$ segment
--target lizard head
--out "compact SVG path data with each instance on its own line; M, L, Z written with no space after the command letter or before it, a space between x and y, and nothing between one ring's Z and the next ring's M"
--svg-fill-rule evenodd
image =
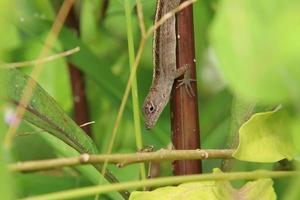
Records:
M165 97L166 97L165 95L161 95L157 93L153 94L154 91L149 93L144 102L143 107L142 109L145 120L145 125L147 129L151 129L155 124L163 110L166 105L168 101ZM162 97L163 98L158 98L158 97Z

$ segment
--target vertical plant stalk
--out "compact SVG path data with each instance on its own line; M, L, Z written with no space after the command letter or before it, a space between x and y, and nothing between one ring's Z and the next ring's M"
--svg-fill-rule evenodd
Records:
M143 147L142 141L141 126L139 111L139 110L138 89L136 76L135 76L132 83L132 91L131 89L132 97L132 101L134 124L134 129L137 149L142 149ZM134 44L132 28L132 22L131 9L130 2L129 0L125 0L125 11L127 27L128 48L129 55L130 71L132 71L134 65L135 55L134 48ZM141 179L146 179L145 164L141 162L140 167L140 173Z
M84 124L90 121L89 111L88 106L86 95L85 84L84 74L73 64L69 62L68 61L68 65L71 83L73 97L74 115L74 119L77 124L80 125ZM67 19L67 25L70 27L78 34L80 33L79 25L79 21L75 15L74 9L71 9ZM90 137L91 135L91 128L88 124L87 126L83 126L82 128Z
M88 106L86 95L85 86L85 81L83 73L74 65L70 63L68 63L69 70L72 88L73 98L74 112L74 116L75 122L79 125L85 124L86 123L90 121L89 111ZM83 126L81 127L90 137L91 135L91 128L88 124L87 126Z
M190 97L183 86L175 89L178 83L176 81L172 91L171 104L171 115L172 137L172 141L175 149L200 149L200 134L198 114L197 93L197 86L196 82L192 82L192 86L195 96ZM192 79L196 79L195 56L194 38L193 17L193 7L190 5L177 14L177 22L176 26L178 35L177 42L177 68L181 67L187 64L190 66L191 76ZM195 160L191 161L173 161L173 173L176 175L192 174L201 173L202 169L201 160Z

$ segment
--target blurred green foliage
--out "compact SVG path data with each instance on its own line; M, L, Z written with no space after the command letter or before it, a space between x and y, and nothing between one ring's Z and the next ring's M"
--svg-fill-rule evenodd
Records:
M299 59L300 43L299 34L300 5L298 0L289 1L217 0L200 0L194 4L194 19L201 134L201 148L221 149L230 147L240 127L254 112L266 111L280 103L286 108L289 119L290 136L294 138L295 147L299 147L299 104L300 82ZM73 117L72 98L67 62L73 63L85 73L88 103L92 120L97 123L92 124L93 140L98 151L104 153L110 140L113 127L129 73L129 65L124 4L123 0L110 0L105 17L101 17L102 0L77 1L74 10L80 21L80 34L65 26L50 51L50 55L79 46L81 51L67 58L57 60L46 63L41 75L37 81L45 91L51 95L67 114ZM5 199L14 199L14 196L22 197L97 184L100 177L96 170L90 166L31 174L8 174L4 165L12 161L35 160L64 156L79 155L76 151L59 140L35 127L23 121L14 142L12 156L1 148L0 163L0 195ZM36 59L41 49L62 1L58 0L31 1L17 0L0 0L0 58L0 63L17 62ZM112 152L135 152L136 148L131 103L129 99ZM156 149L165 148L170 142L169 111L167 107L154 129L150 131L142 129L144 145L154 145ZM137 74L140 106L149 89L152 77L152 40L148 39ZM279 200L288 191L297 198L297 180L279 179L274 181L275 191ZM139 179L138 165L132 165L119 170L114 166L108 167L122 181ZM245 171L257 169L274 169L278 164L255 163L234 161L232 171ZM142 0L145 23L147 27L152 26L156 1ZM140 41L140 32L135 7L135 1L131 0L133 21L134 44L136 48ZM220 167L221 160L209 160L203 162L204 172L211 172L213 168ZM6 120L14 106L2 101L0 106L2 118ZM161 176L171 175L171 163L162 163ZM2 119L0 125L1 142L8 127ZM31 73L32 65L21 69L25 73ZM246 181L236 181L235 186L241 186ZM8 90L13 86L1 86ZM105 198L119 198L113 195ZM12 183L12 177L14 177L16 183ZM18 92L12 88L10 92Z
M288 2L267 0L263 1L256 1L244 0L240 1L232 0L228 1L221 1L219 6L218 15L214 23L212 30L212 42L220 61L220 68L229 84L232 89L245 98L267 103L294 103L299 102L300 98L300 70L299 66L300 62L299 56L300 40L298 36L300 31L298 24L300 17L298 10L300 9L300 1L294 0Z

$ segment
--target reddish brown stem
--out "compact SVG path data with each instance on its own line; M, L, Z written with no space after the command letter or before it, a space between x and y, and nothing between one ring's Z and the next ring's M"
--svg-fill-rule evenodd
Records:
M74 114L75 122L79 125L81 125L90 121L89 118L89 114L88 105L85 92L85 82L83 74L77 67L70 63L68 63L70 76L71 79L73 96ZM85 126L81 128L89 135L91 135L91 129L89 125Z
M85 89L85 82L83 73L74 65L70 63L68 63L69 70L71 82L73 97L74 112L74 116L75 122L79 125L81 125L90 121L89 114L88 104L87 101ZM68 16L67 21L68 26L72 28L78 35L79 33L79 21L78 21L76 16L74 10L72 9ZM87 134L91 136L91 129L89 125L87 126L83 126L82 128Z
M195 96L192 97L188 95L183 86L175 90L177 83L175 83L172 93L171 106L172 139L174 148L178 150L183 149L200 149L200 133L198 115L197 92L197 86L196 82L192 82L192 86ZM193 17L193 10L192 6L188 6L177 14L177 31L178 35L177 44L177 68L181 67L186 64L190 65L191 75L191 79L196 79L195 56L194 40ZM202 169L201 161L194 160L192 161L177 161L173 162L173 173L176 175L192 174L201 173Z
M108 0L102 0L102 5L100 15L100 23L102 20L103 22L105 18L107 13L110 1Z

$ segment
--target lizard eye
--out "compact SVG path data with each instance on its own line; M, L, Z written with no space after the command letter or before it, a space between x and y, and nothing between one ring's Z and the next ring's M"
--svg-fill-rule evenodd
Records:
M153 103L154 102L150 102L148 105L148 109L149 113L153 113L155 111L155 107Z
M152 113L154 110L154 106L150 105L149 107L149 111Z

